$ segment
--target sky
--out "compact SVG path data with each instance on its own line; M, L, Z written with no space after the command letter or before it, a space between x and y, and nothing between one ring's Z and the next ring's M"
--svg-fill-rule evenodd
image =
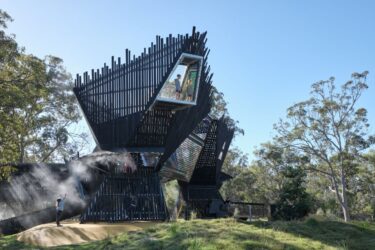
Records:
M375 118L375 35L374 31L375 19L375 1L316 0L312 1L287 0L283 1L238 1L202 0L178 1L147 1L143 0L125 1L116 0L100 1L83 1L70 0L58 1L36 0L0 0L0 8L8 12L15 19L9 26L8 32L16 34L16 41L26 48L26 52L42 57L52 55L62 58L67 69L73 75L101 67L105 62L109 64L111 56L124 57L125 48L129 48L133 53L138 54L154 40L156 35L163 36L190 33L194 25L200 31L208 31L208 46L210 50L209 63L214 74L213 83L225 96L230 114L245 131L245 135L236 137L232 145L238 147L253 159L253 150L261 144L271 140L274 134L272 125L285 116L287 107L309 98L310 87L312 83L334 76L337 84L342 84L349 80L353 72L370 71L367 83L370 87L364 94L359 105L366 108L371 126L369 132L375 134Z

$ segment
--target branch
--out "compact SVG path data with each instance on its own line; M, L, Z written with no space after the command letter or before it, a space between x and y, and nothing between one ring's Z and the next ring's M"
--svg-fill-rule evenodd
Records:
M310 167L309 168L305 168L305 170L316 172L318 172L326 175L330 177L332 177L332 174L329 173L325 171L317 169Z
M61 144L59 141L51 150L48 154L43 157L41 161L44 162L50 157L50 156Z

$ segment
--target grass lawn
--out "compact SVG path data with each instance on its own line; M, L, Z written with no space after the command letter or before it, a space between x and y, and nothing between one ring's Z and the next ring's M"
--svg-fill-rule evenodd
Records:
M104 240L85 244L51 248L54 249L153 249L264 249L356 249L360 250L375 249L375 223L363 222L359 222L345 223L337 221L330 221L311 219L301 222L297 221L289 222L275 221L277 222L254 222L250 223L242 222L238 222L232 219L218 219L214 220L203 220L181 221L174 223L162 223L156 226L140 232L128 233ZM15 235L0 237L0 249L42 249L39 247L25 245L17 241Z

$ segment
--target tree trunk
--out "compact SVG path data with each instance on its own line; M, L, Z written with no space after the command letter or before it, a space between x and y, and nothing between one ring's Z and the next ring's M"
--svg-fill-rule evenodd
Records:
M345 222L346 222L350 221L350 217L348 203L347 199L346 180L344 170L342 166L341 171L341 176L342 194L342 208Z
M175 203L172 214L171 219L172 221L176 221L178 219L181 205L181 195L180 191L178 191Z
M341 178L342 192L340 193L338 184L336 178L333 173L333 170L332 173L331 180L334 186L335 192L340 205L342 209L345 222L347 222L350 220L348 204L347 205L346 186L345 176L342 170L341 173Z
M349 222L350 220L349 209L347 205L348 204L343 204L342 207L343 214L344 216L344 220L345 222Z
M19 162L22 163L24 162L25 149L24 145L24 141L22 137L21 136L20 146L19 150L20 150Z

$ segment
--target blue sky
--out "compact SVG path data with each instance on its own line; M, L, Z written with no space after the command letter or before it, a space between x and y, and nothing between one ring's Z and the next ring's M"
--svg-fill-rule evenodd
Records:
M370 71L368 82L370 87L361 100L360 105L368 109L368 115L371 125L370 132L375 134L375 103L374 99L375 61L375 1L205 1L118 1L52 1L40 0L36 1L0 0L0 8L8 12L15 20L9 27L9 31L16 34L18 43L25 46L28 52L41 57L49 54L61 57L64 61L67 69L73 75L102 66L104 62L109 62L112 55L124 57L125 47L137 54L154 40L155 35L167 36L168 34L189 33L194 25L201 31L208 31L208 45L211 50L209 62L214 73L214 85L225 94L230 114L245 131L245 136L238 136L234 143L253 158L251 154L256 146L271 139L273 134L273 125L279 118L284 117L286 108L293 104L308 98L311 83L334 76L339 84L349 80L352 72Z

